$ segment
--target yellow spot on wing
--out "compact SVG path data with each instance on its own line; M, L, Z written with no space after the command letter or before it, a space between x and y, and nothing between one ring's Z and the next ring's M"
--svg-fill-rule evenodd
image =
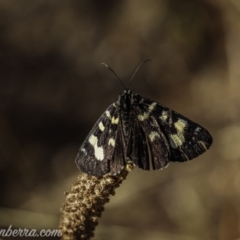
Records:
M170 141L171 139L170 143L173 148L176 148L181 146L181 144L182 146L185 140L183 135L181 133L180 135L176 134L171 134L169 135L170 137Z
M160 135L157 133L159 132L153 131L149 134L149 138L152 143L155 139L156 138L160 138Z
M92 135L91 135L89 139L89 143L93 146L94 150L94 152L96 159L102 161L104 158L103 148L102 147L98 147L98 140L96 136Z
M112 138L110 138L108 144L108 145L112 145L110 146L115 147L115 140Z
M110 112L108 111L106 111L106 116L109 118L111 118Z
M158 103L154 102L148 107L148 111L143 113L142 115L138 115L138 119L141 121L143 121L148 118L149 115L154 109L157 104Z
M148 118L149 114L145 112L144 113L143 115L138 115L138 119L141 121L143 121Z
M102 122L100 122L99 125L99 129L103 132L105 128Z
M178 121L174 123L175 129L176 127L177 132L184 132L185 127L187 126L187 122L186 121L182 119L178 119Z
M174 126L177 131L177 133L175 134L171 134L169 135L171 139L170 138L171 142L171 146L174 148L180 147L180 146L184 144L185 140L184 133L184 129L185 129L187 125L187 121L186 121L182 119L177 119L179 120L174 123Z
M119 120L119 118L114 118L114 115L111 120L111 123L114 124L118 124Z
M152 103L149 107L149 113L153 111L156 105L156 102Z

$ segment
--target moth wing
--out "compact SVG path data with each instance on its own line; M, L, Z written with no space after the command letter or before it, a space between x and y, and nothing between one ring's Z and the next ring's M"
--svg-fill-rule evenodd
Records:
M101 176L109 172L110 172L110 160L112 160L116 141L119 121L119 108L115 104L111 104L107 109L101 116L96 123L82 144L78 153L75 160L77 167L84 172L96 176Z
M117 131L117 133L114 150L112 160L111 158L110 165L110 173L111 175L115 175L121 172L121 171L126 165L127 159L125 159L126 144L125 143L123 135L123 131L122 128L121 123L119 123Z
M144 169L149 170L148 151L147 144L144 131L141 128L133 112L132 117L130 121L131 127L129 130L129 138L125 139L124 135L122 119L121 118L118 127L115 147L113 155L113 158L110 163L110 172L113 176L117 174L127 165L128 161L139 167Z
M211 146L212 142L212 138L209 132L205 128L176 112L151 100L145 98L140 105L144 112L148 116L145 121L149 122L149 119L155 119L153 124L158 124L159 128L156 132L162 135L164 140L164 144L166 145L169 152L168 156L170 161L178 161L183 162L195 158L206 151Z
M142 132L142 135L144 135L141 139L141 141L145 142L147 147L147 154L146 158L140 158L140 162L135 165L137 165L141 168L145 170L149 170L150 168L150 163L152 164L151 165L154 170L163 168L167 166L169 161L169 157L170 153L169 144L158 123L154 116L149 116L151 115L146 114L149 106L143 103L138 105L135 110L136 114L136 119L140 127L139 132Z
M128 152L127 155L133 163L135 165L145 170L149 170L150 169L149 158L149 154L148 149L147 142L144 130L139 123L139 121L137 120L135 112L136 112L136 108L134 111L133 120L132 130L129 144L128 148Z

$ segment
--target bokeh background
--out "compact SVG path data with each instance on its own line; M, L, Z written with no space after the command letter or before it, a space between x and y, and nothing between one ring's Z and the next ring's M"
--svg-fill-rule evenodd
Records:
M63 192L70 189L72 183L80 173L74 164L74 159L82 142L99 116L117 97L124 90L113 74L100 64L104 62L111 66L126 85L137 65L142 61L149 58L154 59L141 68L133 81L132 90L166 105L199 123L210 131L214 140L213 145L208 152L194 160L186 163L171 163L166 170L146 172L138 169L133 170L106 207L95 233L95 239L119 239L208 240L236 240L240 238L240 1L236 0L141 0L104 1L91 0L85 1L33 0L0 0L0 229L7 228L11 225L16 228L53 229L57 228L60 215L59 210L65 199Z

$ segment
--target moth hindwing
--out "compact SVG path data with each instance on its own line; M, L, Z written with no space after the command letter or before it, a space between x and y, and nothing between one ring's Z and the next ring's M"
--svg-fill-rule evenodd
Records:
M96 123L81 146L75 161L79 169L91 175L97 176L101 176L107 173L114 175L118 174L129 162L144 170L150 170L150 165L155 170L165 168L170 161L175 161L182 162L190 160L205 152L212 144L212 138L208 131L196 123L176 112L151 100L144 98L137 94L129 90L125 90L115 103L109 106Z

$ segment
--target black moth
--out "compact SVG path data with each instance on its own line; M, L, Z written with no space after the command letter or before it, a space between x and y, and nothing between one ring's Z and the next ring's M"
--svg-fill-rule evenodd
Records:
M115 103L111 104L98 120L81 146L75 161L79 169L91 175L97 176L101 176L107 173L114 175L118 174L129 163L135 165L144 170L150 170L150 165L155 170L165 168L170 161L177 162L182 162L190 160L205 152L212 145L212 138L208 131L196 123L176 112L149 99L143 97L129 90L130 85L133 78L138 69L148 60L144 60L139 66L134 73L129 83L129 87L125 90ZM105 64L113 73L117 76L113 70ZM117 77L122 84L121 80Z

